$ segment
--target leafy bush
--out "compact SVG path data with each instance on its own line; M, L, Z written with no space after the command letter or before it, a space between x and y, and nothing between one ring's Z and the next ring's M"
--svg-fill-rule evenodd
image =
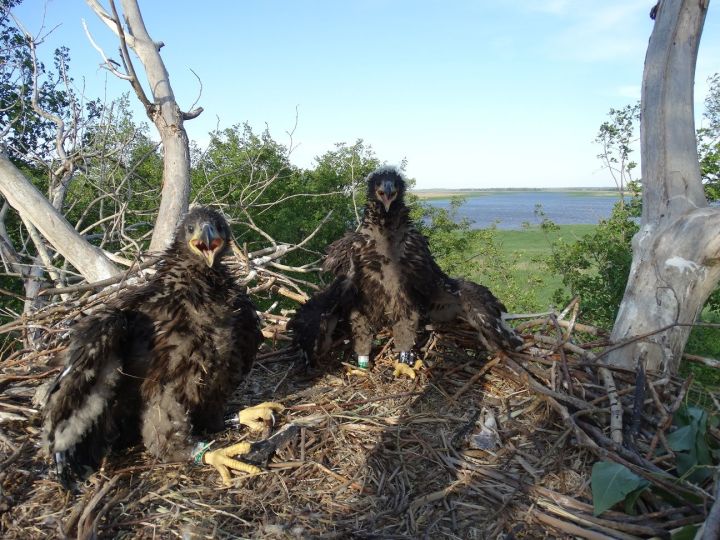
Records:
M551 270L562 276L563 284L570 290L570 295L563 289L556 291L555 298L560 304L567 303L572 296L580 295L583 314L585 319L604 328L612 328L626 285L632 260L631 239L638 230L638 226L634 219L634 212L633 206L619 203L614 207L609 219L600 221L595 231L574 242L569 242L561 238L553 243L552 254L548 263Z
M535 294L537 279L528 275L526 283L518 282L514 270L519 263L517 255L507 255L494 227L483 229L472 229L472 220L465 218L460 219L458 213L466 199L459 197L452 197L449 209L439 208L411 197L409 201L412 209L411 214L421 230L428 239L432 254L439 266L451 277L471 279L488 287L506 306L510 312L535 310L538 302Z

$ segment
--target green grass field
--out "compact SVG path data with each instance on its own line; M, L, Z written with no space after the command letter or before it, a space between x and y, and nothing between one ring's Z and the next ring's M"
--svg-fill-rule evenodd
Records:
M519 283L527 283L531 276L539 277L542 281L538 285L536 292L541 309L552 304L552 296L556 290L562 287L561 277L550 273L544 264L537 261L541 258L547 258L551 252L551 243L560 238L572 241L592 232L596 226L592 224L579 224L575 225L561 225L560 230L556 232L546 233L535 227L523 230L498 230L498 237L505 253L516 259L516 263L512 271Z
M552 305L552 296L562 285L560 276L551 275L547 267L537 260L550 256L551 250L551 242L559 238L571 241L592 232L596 226L592 224L581 224L579 225L561 225L560 230L547 234L537 227L523 230L497 230L497 237L501 245L503 254L515 263L510 271L513 278L519 284L528 283L530 276L539 279L536 289L539 310L543 310ZM685 349L687 353L714 358L720 358L720 328L698 327L693 329ZM720 370L685 361L681 366L681 375L686 376L692 373L700 386L716 391L720 386ZM704 310L702 317L703 322L720 324L720 315Z
M528 283L531 277L541 281L536 285L536 293L539 303L538 309L544 309L551 305L554 292L562 286L561 278L550 273L545 265L538 260L547 257L551 254L551 243L560 238L572 241L592 232L597 225L591 224L577 224L575 225L561 225L559 231L546 233L538 227L533 227L521 230L497 230L496 233L504 255L513 262L511 273L515 281L521 284ZM479 245L478 251L482 250Z

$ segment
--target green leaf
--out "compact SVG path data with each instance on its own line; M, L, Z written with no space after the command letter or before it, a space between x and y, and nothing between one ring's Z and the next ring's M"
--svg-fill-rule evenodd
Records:
M695 537L700 526L698 525L688 525L677 531L672 534L671 539L674 540L694 540Z
M591 483L593 496L594 514L599 515L637 490L645 489L649 483L622 465L610 462L596 462L592 468Z
M694 448L697 435L697 428L692 425L686 425L679 428L667 436L667 440L670 447L674 452L685 451L689 451Z

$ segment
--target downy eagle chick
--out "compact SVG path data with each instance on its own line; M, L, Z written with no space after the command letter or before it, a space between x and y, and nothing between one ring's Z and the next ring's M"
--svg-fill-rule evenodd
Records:
M394 167L382 167L367 176L367 201L359 230L347 234L329 246L323 268L336 276L334 281L299 309L290 326L294 330L296 343L310 361L314 355L327 353L338 322L349 324L355 353L362 364L369 358L374 334L384 327L390 327L397 359L395 375L406 374L414 379L414 347L420 322L450 322L461 316L476 329L479 342L486 350L513 349L522 343L520 339L503 321L504 306L486 287L466 280L449 278L437 265L429 249L427 240L415 227L404 199L406 188L405 180Z
M52 386L44 412L43 428L47 449L54 460L61 481L68 487L98 468L102 459L112 451L124 449L141 441L150 455L163 461L192 460L214 465L226 483L231 479L228 468L256 473L258 468L230 458L248 451L248 442L211 452L199 438L200 434L222 430L228 398L251 368L262 339L256 310L247 295L238 288L222 260L230 250L231 234L228 224L219 213L209 208L197 207L187 214L178 227L172 245L161 255L156 272L146 283L124 291L117 298L78 322L71 330L68 347L62 352L65 367ZM240 419L266 417L283 406L273 403L258 405L259 409L242 411Z

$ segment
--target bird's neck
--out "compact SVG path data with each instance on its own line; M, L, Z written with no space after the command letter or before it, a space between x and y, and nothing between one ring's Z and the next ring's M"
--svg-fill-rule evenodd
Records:
M383 229L387 228L394 229L410 221L409 214L409 208L401 201L395 201L387 212L379 201L372 201L367 204L365 208L363 222L363 226L377 226Z

